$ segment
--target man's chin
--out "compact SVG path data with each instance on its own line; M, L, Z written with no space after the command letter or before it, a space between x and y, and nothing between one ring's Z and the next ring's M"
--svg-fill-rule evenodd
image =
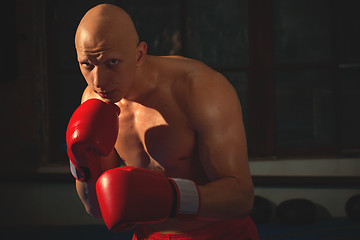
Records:
M122 99L114 99L102 98L102 99L104 102L113 104L117 103Z
M99 94L98 94L103 101L107 103L113 103L113 104L118 102L123 98L115 97L117 96L106 97Z

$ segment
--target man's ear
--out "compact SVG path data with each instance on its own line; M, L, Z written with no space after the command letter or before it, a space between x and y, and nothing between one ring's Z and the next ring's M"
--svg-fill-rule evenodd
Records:
M137 47L136 52L136 60L137 64L135 65L140 66L144 63L144 62L146 58L147 52L147 44L144 42L140 42Z

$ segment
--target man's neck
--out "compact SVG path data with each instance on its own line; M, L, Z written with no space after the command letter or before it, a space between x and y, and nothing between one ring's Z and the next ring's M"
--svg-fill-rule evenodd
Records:
M137 69L134 82L129 95L125 97L126 100L131 101L138 102L140 103L145 99L157 88L158 84L158 69L154 65L152 61L153 57L148 55L145 61L142 66Z

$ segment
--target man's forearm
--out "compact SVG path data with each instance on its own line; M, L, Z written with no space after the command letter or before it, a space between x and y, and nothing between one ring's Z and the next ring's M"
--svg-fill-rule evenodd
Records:
M87 212L91 215L97 218L101 218L101 214L97 199L95 186L96 182L97 179L91 179L90 181L86 182L81 182L76 180L76 189L79 196ZM104 172L109 169L117 167L121 164L120 160L114 148L114 150L106 157L102 157L100 161L101 161L101 172Z
M95 182L80 182L76 180L76 189L79 196L88 214L97 218L101 218L101 213L98 202L96 194L95 186Z
M250 212L253 206L254 193L252 184L240 184L240 181L234 177L225 177L198 187L200 196L200 203L199 218L203 220L214 221L222 219L246 217ZM76 181L76 188L79 196L85 207L87 212L94 217L101 218L101 213L96 195L95 182L82 182Z
M206 220L214 220L232 218L239 218L246 217L250 212L253 206L254 193L252 184L248 184L248 187L244 187L244 184L241 184L237 178L233 177L225 177L209 183L203 186L199 186L200 196L201 201L200 206L199 218Z

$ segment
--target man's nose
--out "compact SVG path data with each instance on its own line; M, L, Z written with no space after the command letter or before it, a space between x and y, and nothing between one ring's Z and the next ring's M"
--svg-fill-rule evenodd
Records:
M93 74L94 72L93 81L94 87L101 90L106 90L106 86L108 81L106 71L106 69L105 69L100 66L96 66L94 69Z

